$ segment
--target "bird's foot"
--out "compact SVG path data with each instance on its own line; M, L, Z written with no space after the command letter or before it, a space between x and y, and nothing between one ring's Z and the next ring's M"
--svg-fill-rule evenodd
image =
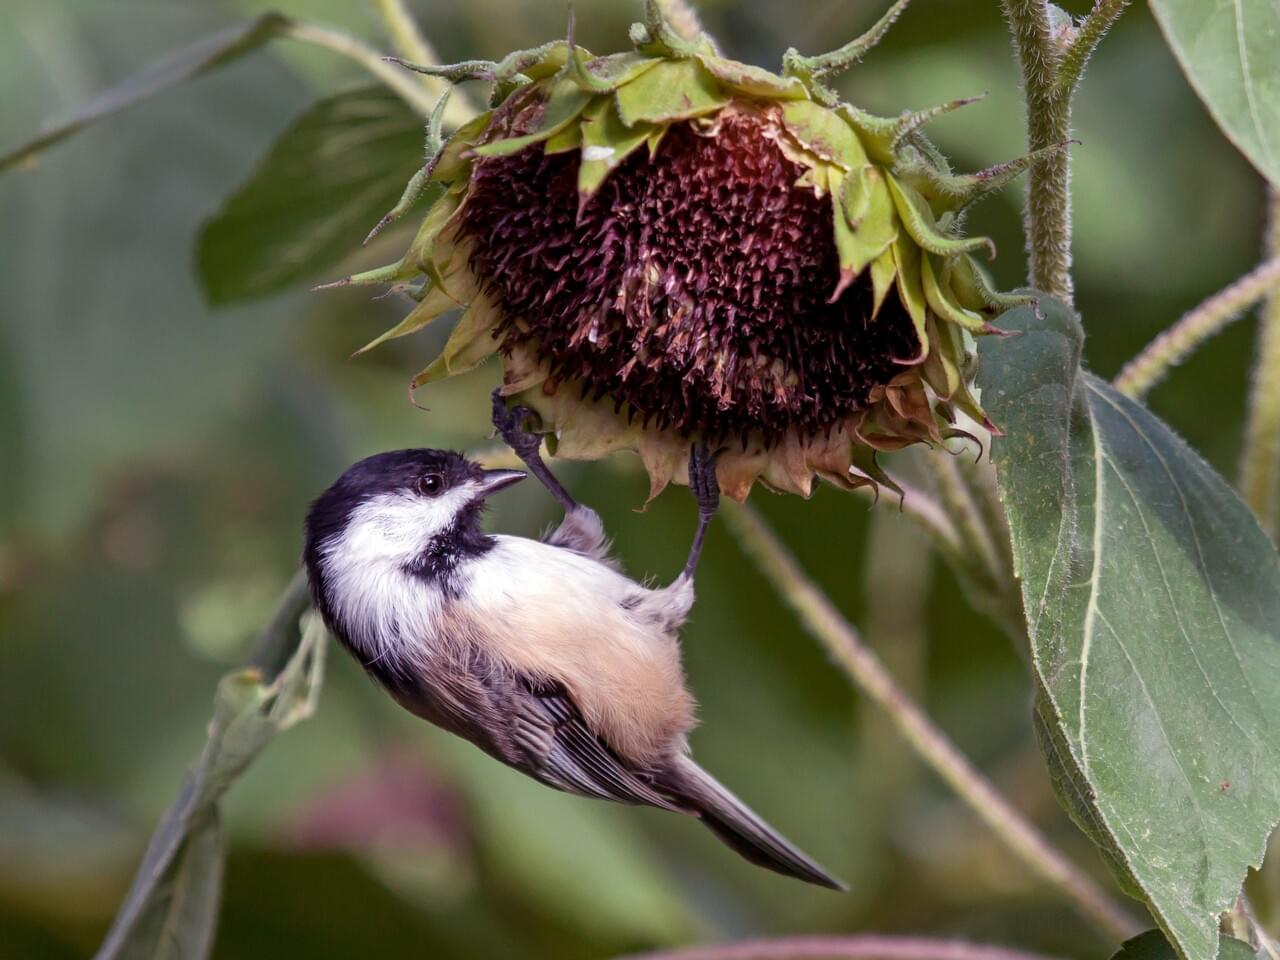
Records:
M698 443L691 448L688 471L689 475L689 485L698 507L700 519L708 520L715 514L719 506L720 490L717 475L717 463L726 448L711 452L705 443Z
M526 427L529 422L536 426L541 425L541 417L536 411L526 405L508 406L505 398L501 392L501 388L496 388L492 395L492 422L495 428L504 441L522 461L528 464L531 460L540 458L541 436Z

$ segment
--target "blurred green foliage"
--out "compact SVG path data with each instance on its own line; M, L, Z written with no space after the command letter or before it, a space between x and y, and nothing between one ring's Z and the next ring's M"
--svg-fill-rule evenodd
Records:
M405 402L405 381L441 344L438 328L351 362L349 353L397 320L403 305L354 291L291 294L215 311L203 303L192 267L195 234L291 121L321 96L365 80L356 68L321 51L281 44L133 110L50 152L35 169L0 178L0 798L0 956L83 957L98 944L154 825L204 741L217 676L239 660L295 568L305 504L355 457L413 444L476 447L486 438L489 380L482 375L430 388L423 412ZM866 710L718 528L709 543L684 655L705 725L693 737L700 759L781 829L852 884L841 897L747 868L689 821L551 793L397 710L347 658L334 657L318 715L280 738L228 798L226 904L215 956L603 957L625 950L752 933L872 930L957 935L1073 955L1105 955L1106 945L1041 889ZM1260 181L1203 113L1143 6L1135 6L1103 45L1078 98L1075 177L1077 278L1091 368L1105 377L1183 310L1252 266L1261 227ZM809 501L764 497L760 504L823 587L869 634L942 725L1050 836L1106 881L1096 854L1057 808L1031 737L1028 676L1019 654L993 625L972 612L901 516L828 489ZM365 5L338 0L156 2L152 0L7 0L0 17L0 149L170 49L268 7L379 36ZM959 166L976 169L1022 150L1021 106L1005 26L988 0L949 0L911 8L882 44L840 84L846 97L884 114L990 90L987 101L940 120L930 133ZM1211 344L1152 394L1151 405L1229 477L1234 471L1252 331L1242 323ZM666 578L678 571L692 527L693 506L676 490L639 514L646 487L631 461L563 467L569 486L601 510L630 572ZM724 0L702 4L706 22L732 56L773 66L787 45L815 53L861 31L882 5L842 0ZM531 0L425 0L414 5L444 58L490 57L564 34L564 5ZM975 210L972 231L997 238L997 279L1011 287L1023 277L1018 189ZM598 52L623 47L633 4L577 0L579 40ZM554 518L550 498L520 487L493 505L493 526L532 535ZM405 245L403 228L358 251L366 226L349 237L354 265L387 261Z

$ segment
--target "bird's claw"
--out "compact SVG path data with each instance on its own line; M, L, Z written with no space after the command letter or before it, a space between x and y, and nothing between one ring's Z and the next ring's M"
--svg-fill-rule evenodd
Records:
M492 393L492 423L504 442L526 463L531 456L537 456L541 446L541 436L525 427L530 422L536 427L541 425L541 417L536 411L526 405L508 406L500 388Z
M689 475L689 485L698 506L700 517L709 518L714 515L719 505L720 489L717 476L717 463L726 448L711 452L704 442L691 446L688 471Z

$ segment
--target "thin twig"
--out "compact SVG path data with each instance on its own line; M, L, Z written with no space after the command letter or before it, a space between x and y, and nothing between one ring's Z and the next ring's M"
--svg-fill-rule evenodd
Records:
M1209 339L1219 333L1265 296L1280 290L1280 255L1265 262L1246 275L1204 301L1151 341L1136 357L1129 361L1113 381L1113 386L1124 395L1140 398L1156 385L1166 374Z
M918 697L924 690L927 649L927 611L933 576L929 541L924 532L886 511L872 512L862 571L865 612L863 637L909 696ZM859 731L859 755L868 768L877 771L865 790L871 809L861 811L870 830L885 833L890 819L898 813L898 798L905 796L924 771L899 744L889 718L880 711L868 711Z
M855 935L851 936L800 936L770 939L747 940L723 944L631 955L617 960L1051 960L1042 955L995 946L968 943L964 941L878 935Z
M1129 915L1113 903L1090 877L1068 860L1013 808L901 689L857 633L806 574L752 507L727 504L723 512L725 519L766 576L798 614L803 624L822 644L864 694L885 712L918 755L958 794L984 823L1037 875L1070 900L1082 916L1113 937L1125 939L1140 929Z
M1062 58L1054 84L1056 96L1069 96L1078 84L1087 63L1100 42L1129 4L1131 0L1097 0L1093 9L1084 19Z
M1254 372L1239 484L1241 492L1254 511L1263 527L1274 540L1280 532L1280 389L1280 284L1273 284L1261 311L1257 356ZM1280 188L1271 187L1269 199L1270 219L1266 243L1266 253L1273 263L1280 259Z

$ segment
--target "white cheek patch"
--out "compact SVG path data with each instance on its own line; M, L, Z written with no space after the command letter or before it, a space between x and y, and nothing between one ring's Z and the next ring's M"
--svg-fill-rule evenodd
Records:
M465 486L429 499L406 493L378 495L353 510L345 531L321 544L322 564L335 614L367 662L385 659L402 662L415 656L410 646L416 638L430 637L442 607L439 592L428 588L404 570L427 548L433 538L449 528L474 492Z
M342 540L349 559L355 562L374 562L380 560L398 560L402 563L409 563L424 550L432 539L449 528L470 496L470 491L464 488L450 491L438 497L429 499L407 494L385 494L371 499L353 511Z

